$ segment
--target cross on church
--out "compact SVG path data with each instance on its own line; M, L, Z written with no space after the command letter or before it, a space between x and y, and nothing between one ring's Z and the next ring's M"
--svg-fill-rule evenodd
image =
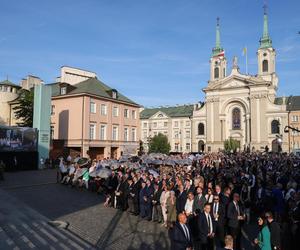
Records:
M264 8L264 14L267 14L267 1L265 0L264 3L263 10Z

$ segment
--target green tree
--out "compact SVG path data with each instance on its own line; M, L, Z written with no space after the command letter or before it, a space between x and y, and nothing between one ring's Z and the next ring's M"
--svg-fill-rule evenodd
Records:
M239 147L239 142L236 140L232 138L230 138L224 141L224 148L226 152L232 152L230 151L236 152Z
M29 91L24 89L22 89L19 96L18 103L13 109L15 113L15 117L21 121L17 123L18 126L25 127L32 127L33 125L33 108L34 98L34 94L33 90Z
M171 147L168 141L168 137L160 133L157 135L156 135L152 138L151 139L149 143L149 153L159 153L168 154L170 151Z

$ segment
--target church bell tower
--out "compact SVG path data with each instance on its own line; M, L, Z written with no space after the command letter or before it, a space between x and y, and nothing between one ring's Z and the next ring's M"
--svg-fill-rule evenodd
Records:
M214 48L212 50L212 56L210 60L210 81L216 81L222 79L226 77L226 70L227 62L225 56L225 52L223 48L221 47L220 36L220 20L221 19L217 18L216 33L216 44Z
M272 81L273 85L277 88L277 80L275 66L276 53L274 48L272 46L272 41L269 35L268 28L268 22L267 7L265 4L264 9L264 14L263 31L263 35L260 40L260 46L257 52L258 66L258 75L263 77L264 80L268 81Z

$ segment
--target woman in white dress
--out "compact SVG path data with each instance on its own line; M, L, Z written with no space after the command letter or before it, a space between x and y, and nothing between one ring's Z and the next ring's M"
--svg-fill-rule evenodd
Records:
M167 208L166 203L168 198L170 194L170 191L168 189L166 185L165 185L162 187L163 191L161 194L160 198L160 202L162 210L163 218L164 223L163 224L166 228L167 226Z

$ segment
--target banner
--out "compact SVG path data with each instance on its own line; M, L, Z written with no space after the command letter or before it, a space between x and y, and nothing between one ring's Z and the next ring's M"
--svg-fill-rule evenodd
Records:
M0 152L4 152L25 151L37 151L37 146L38 136L37 129L24 127L14 127L0 126Z

